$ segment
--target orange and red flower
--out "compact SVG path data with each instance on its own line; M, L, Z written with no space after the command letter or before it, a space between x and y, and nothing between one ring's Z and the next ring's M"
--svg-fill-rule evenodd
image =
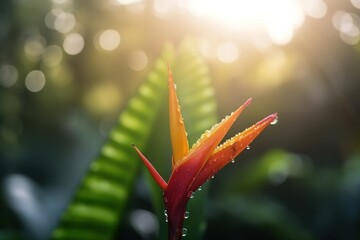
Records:
M169 111L170 131L173 155L172 162L172 173L168 182L164 180L152 165L140 151L134 146L140 157L148 169L153 178L164 191L163 198L168 217L169 227L169 240L174 240L181 239L182 235L182 229L187 203L192 194L196 190L210 178L242 152L269 124L277 120L277 114L270 115L222 144L218 146L221 141L242 111L251 103L251 99L249 99L235 111L225 118L218 124L214 125L211 129L206 131L194 145L189 149L186 131L176 93L171 71L169 70Z

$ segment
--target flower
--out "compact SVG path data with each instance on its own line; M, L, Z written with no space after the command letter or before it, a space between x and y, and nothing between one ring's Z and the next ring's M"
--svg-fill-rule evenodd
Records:
M170 132L173 155L172 162L172 172L168 182L165 181L142 153L133 145L145 165L156 182L164 191L163 198L168 217L169 227L169 240L174 240L181 239L182 235L182 229L187 203L193 192L195 191L203 184L237 156L271 123L277 121L277 114L272 114L240 133L218 146L221 141L242 111L253 101L249 99L235 111L221 121L205 132L195 144L189 149L188 141L184 123L181 113L170 68L169 69L169 110Z

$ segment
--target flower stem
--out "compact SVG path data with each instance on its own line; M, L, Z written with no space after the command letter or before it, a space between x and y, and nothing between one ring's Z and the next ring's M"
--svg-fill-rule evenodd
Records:
M167 209L168 219L168 239L171 240L180 240L182 239L184 219L188 197L184 196L180 196L182 197L169 200L164 200Z

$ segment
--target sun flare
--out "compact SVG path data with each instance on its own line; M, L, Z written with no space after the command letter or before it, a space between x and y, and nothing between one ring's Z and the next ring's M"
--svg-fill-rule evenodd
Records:
M269 37L273 43L280 44L285 44L290 42L293 37L294 31L302 25L309 6L306 1L292 0L275 0L271 1L265 0L254 0L250 1L242 0L215 0L211 1L203 0L188 0L186 6L187 10L194 16L208 19L235 30L248 33L265 32ZM320 11L314 8L324 5L313 4L311 11ZM322 0L318 0L315 2L319 2Z

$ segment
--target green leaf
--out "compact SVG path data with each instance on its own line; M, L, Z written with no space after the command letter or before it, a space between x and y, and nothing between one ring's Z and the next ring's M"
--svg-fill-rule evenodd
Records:
M174 60L171 64L175 84L177 85L177 92L188 136L190 146L197 141L200 136L205 130L209 129L217 122L216 105L214 90L211 86L208 70L206 64L191 39L185 39L180 45ZM160 117L154 130L152 140L148 145L146 155L155 167L166 180L171 172L171 146L170 141L168 109L167 106L161 112ZM185 221L184 227L187 228L187 238L192 239L202 239L202 235L206 227L204 205L208 190L208 186L203 186L201 191L197 191L194 198L190 200L187 209L191 215ZM165 210L162 198L162 191L149 175L149 180L151 187L151 192L155 210L159 218L160 228L160 233L158 239L167 240L167 223L165 222L164 211ZM166 128L166 134L163 133Z
M135 143L141 150L145 147L155 124L161 105L163 105L167 90L167 74L166 61L171 60L174 51L168 47L161 58L156 63L153 70L148 74L144 83L140 86L138 91L121 113L117 125L110 134L109 138L103 146L97 158L90 164L89 168L73 198L63 214L57 227L53 232L51 238L55 240L66 239L87 240L92 239L96 240L107 239L111 239L123 216L126 205L133 188L133 184L138 172L140 164L138 156L130 144Z

